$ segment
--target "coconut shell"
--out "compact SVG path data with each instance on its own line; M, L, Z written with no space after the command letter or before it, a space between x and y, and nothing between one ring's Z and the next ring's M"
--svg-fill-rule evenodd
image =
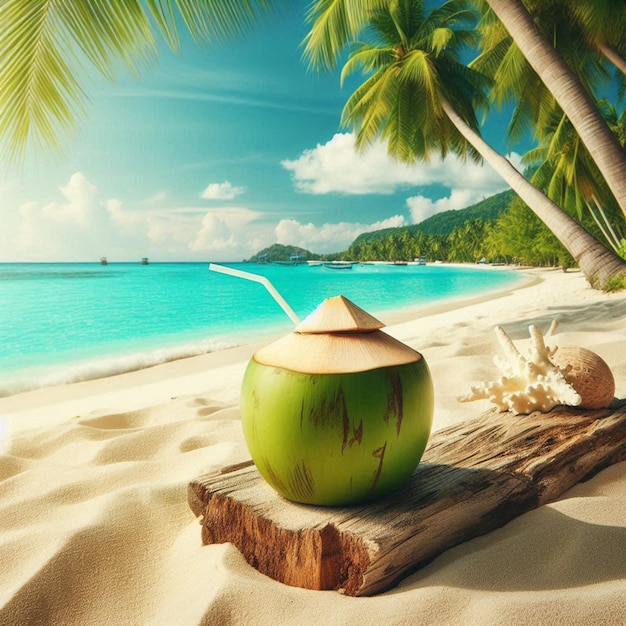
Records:
M596 353L585 348L572 346L564 346L558 348L551 358L552 362L562 370L567 381L575 389L582 399L580 406L584 408L595 409L608 407L614 398L615 390L615 383L613 375L607 363ZM565 371L568 365L572 367L569 371Z

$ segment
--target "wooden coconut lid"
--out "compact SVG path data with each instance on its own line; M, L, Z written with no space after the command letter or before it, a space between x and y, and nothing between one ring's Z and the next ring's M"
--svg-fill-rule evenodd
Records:
M257 351L253 358L260 363L303 373L322 374L359 372L391 366L413 363L422 358L419 353L381 330L384 324L343 296L336 296L325 300L289 334Z
M254 354L254 360L263 364L309 374L330 374L359 372L416 362L422 358L420 353L380 330L361 333L330 333L322 334L293 332L261 349Z
M368 332L381 329L385 325L374 317L340 294L339 296L327 298L295 328L295 333L311 333L315 334L337 332Z

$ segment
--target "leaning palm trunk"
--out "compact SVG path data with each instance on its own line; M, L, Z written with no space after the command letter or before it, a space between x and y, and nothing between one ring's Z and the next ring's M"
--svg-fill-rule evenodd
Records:
M610 46L604 43L599 43L598 47L600 51L622 74L626 75L626 60L614 49Z
M450 120L461 134L481 155L545 224L559 240L575 260L591 285L598 288L603 288L609 278L621 275L626 276L626 262L605 247L579 224L525 178L518 171L507 159L492 148L472 129L446 100L442 99L442 108Z
M599 169L625 215L626 215L626 154L602 118L589 94L585 91L562 58L537 28L520 0L486 0L498 19L503 23L529 63L553 95L573 125Z

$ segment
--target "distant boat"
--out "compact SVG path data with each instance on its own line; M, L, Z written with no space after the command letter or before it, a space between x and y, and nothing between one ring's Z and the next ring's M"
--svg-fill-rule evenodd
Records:
M404 266L408 265L408 262L406 261L396 260L391 263L391 265L400 266Z
M149 264L149 260L148 257L143 257L141 260L141 265L147 265Z
M108 265L108 262L107 257L101 257L100 262L101 265Z
M285 260L275 260L271 263L282 265L293 266L303 263L302 255L298 254L292 254L289 261Z
M418 257L415 261L417 265L426 265L427 263L426 257Z
M324 267L331 269L343 270L348 269L352 269L352 262L346 261L333 261L324 263Z

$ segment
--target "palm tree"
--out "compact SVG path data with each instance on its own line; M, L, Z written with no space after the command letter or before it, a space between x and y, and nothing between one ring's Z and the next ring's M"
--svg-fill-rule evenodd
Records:
M115 61L122 61L134 72L156 53L156 37L159 33L174 50L179 46L178 24L182 22L197 41L220 40L226 35L245 31L264 13L273 7L275 0L110 0L104 2L97 0L0 0L0 136L10 139L6 149L13 160L22 158L30 141L37 146L58 146L58 132L72 130L84 109L85 93L81 85L85 61L107 77L113 78Z
M177 22L182 21L197 40L219 39L225 34L243 30L255 22L259 14L278 4L280 0L122 0L70 2L66 0L1 0L0 7L0 135L9 138L8 152L14 157L22 157L30 140L37 145L56 145L59 131L71 129L82 112L85 95L80 78L82 61L86 60L106 76L112 77L114 61L123 60L134 72L138 65L155 54L155 33L159 32L174 49L178 44ZM621 206L626 212L626 157L611 140L580 91L555 58L551 47L529 23L529 17L519 0L473 0L480 4L488 4L523 43L523 52L546 69L539 74L552 85L551 68L558 68L559 100L566 97L581 114L571 118L590 150ZM624 6L614 0L594 0L593 3L574 3L572 13L585 29L586 37L623 69L616 55L624 57ZM339 0L313 2L308 14L322 13L337 49L361 28L369 10L387 4L390 0L361 0L354 2ZM309 51L327 53L329 49L310 44ZM330 58L314 60L329 64ZM578 101L587 106L580 109Z
M319 0L311 9L309 16L313 23L304 48L312 67L318 67L334 63L346 44L354 40L341 79L360 68L366 75L364 82L348 99L342 117L343 123L355 127L358 146L362 148L380 136L387 140L390 154L405 161L428 158L435 150L443 156L450 150L462 156L483 157L555 234L576 260L590 282L602 286L609 277L626 273L626 263L605 247L519 173L508 160L498 153L480 137L474 106L486 105L485 78L459 62L459 53L463 46L472 42L472 17L461 0L451 0L427 13L422 0L397 0L359 15L354 12L354 4L348 0ZM355 42L359 32L354 30L356 24L367 25L362 34L363 41Z
M626 215L626 154L599 114L592 97L581 85L572 71L531 17L521 0L473 0L480 5L487 5L504 25L530 64L543 82L548 87L582 139L625 215Z
M553 123L556 101L548 88L541 80L503 25L491 11L485 11L478 25L481 35L479 43L480 55L470 63L471 67L493 79L491 98L499 106L509 101L515 104L507 132L512 143L530 133L540 135L543 128ZM611 78L605 67L604 58L591 51L585 41L585 36L576 19L572 15L570 4L561 0L526 0L527 5L532 11L534 21L540 25L544 31L552 33L552 43L575 73L577 78L587 92L594 93L600 84L606 84Z
M569 3L572 16L575 18L589 45L594 48L614 65L622 74L626 76L626 40L623 35L626 24L626 3L619 0L595 0L591 2L581 2Z
M626 24L626 4L620 0L595 0L591 2L564 0L524 0L524 4L534 21L549 38L554 46L565 59L580 81L583 75L567 56L567 49L583 49L594 54L603 64L607 61L622 74L626 76L626 40L623 35ZM483 22L480 26L484 36L488 32L488 39L511 38L503 24L487 8L487 1L477 5L483 10ZM484 42L483 49L496 44L493 40L490 44Z
M569 121L557 107L554 111L552 122L546 127L542 129L540 146L524 155L523 162L537 168L530 181L545 191L548 196L571 213L575 211L580 221L585 211L592 217L610 246L617 252L621 250L624 229L626 222L613 197L602 182L598 169ZM618 136L621 145L626 144L626 111L619 115L614 107L603 101L601 108L614 133Z
M610 246L616 251L621 249L621 238L612 226L625 220L613 196L607 188L597 167L571 124L502 24L492 13L487 12L479 23L481 54L469 65L493 78L492 99L499 105L510 99L517 103L512 115L508 130L509 137L514 141L531 129L540 142L540 146L525 155L524 162L538 169L530 180L559 205L582 218L583 211L592 217ZM594 93L599 85L611 79L605 69L606 60L600 49L606 49L607 41L613 41L616 51L620 46L619 38L611 32L611 27L601 34L593 21L605 23L607 14L618 24L623 24L626 13L626 4L619 9L615 3L609 2L602 16L597 15L597 5L589 3L574 3L562 0L525 0L525 4L544 32L550 33L554 45L575 73L579 81L589 93ZM623 148L625 143L617 133L625 133L617 121L615 109L605 101L595 104ZM605 43L601 46L598 41L601 36ZM600 0L600 4L606 5L605 0Z

